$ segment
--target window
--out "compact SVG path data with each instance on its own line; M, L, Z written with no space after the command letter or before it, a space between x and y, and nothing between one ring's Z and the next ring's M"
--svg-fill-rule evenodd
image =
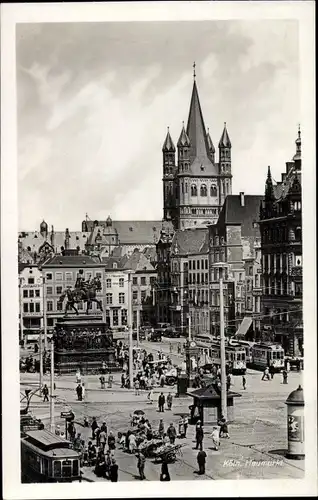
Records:
M119 304L124 304L125 302L125 293L119 293Z
M206 197L207 195L207 186L204 184L202 184L200 188L200 196L202 197Z
M141 285L146 285L146 277L141 277Z
M193 184L192 186L191 184L191 196L197 196L197 186Z
M126 309L122 309L121 312L121 324L123 325L127 325L127 311Z
M73 273L71 272L67 272L66 271L65 276L66 281L72 281L73 279Z
M53 311L53 302L51 301L47 301L47 311L49 312Z
M193 208L192 207L191 212L194 216L196 214L196 210L197 209Z
M134 290L132 296L133 294L133 300L136 301L138 300L138 291Z
M124 287L124 278L119 278L119 287Z
M95 274L96 278L100 279L101 281L102 277L102 273L100 272L96 272Z
M28 308L29 304L28 303L24 303L23 305L23 309L24 313L26 313L30 310Z
M29 296L30 298L34 298L34 290L30 290L29 292Z
M155 284L156 278L154 277L150 277L150 285L154 286L153 285Z
M243 277L242 273L239 273L239 281L242 281Z
M51 286L47 286L46 289L47 295L52 295L53 293L53 287Z
M141 293L141 301L144 301L146 298L146 290L142 290Z
M211 185L210 192L210 196L213 197L217 196L217 189L216 185Z
M28 290L23 290L23 298L28 298Z
M138 285L138 277L133 277L133 285Z
M62 303L58 301L57 304L57 311L62 311L63 309L63 304Z
M106 279L106 288L111 288L112 284L111 279Z
M107 305L111 305L112 303L112 293L106 293L106 303Z
M35 291L35 297L40 297L40 291L41 290L37 289Z
M47 321L47 326L51 327L54 326L54 319L52 318L48 318Z
M56 289L56 294L58 295L62 294L62 286L57 286Z
M255 287L259 287L259 275L255 275Z
M56 271L55 276L56 281L61 281L63 278L63 273L61 272L57 272Z
M32 278L28 278L28 284L30 284L30 285L35 283L35 281L33 277Z
M207 271L208 267L208 259L205 259L205 268Z
M52 273L46 273L46 280L49 280L47 281L52 280Z
M40 311L40 304L41 303L37 302L35 304L35 312L39 313Z
M300 255L295 255L295 266L297 267L302 266L302 256Z
M114 309L113 312L113 326L118 326L118 309Z

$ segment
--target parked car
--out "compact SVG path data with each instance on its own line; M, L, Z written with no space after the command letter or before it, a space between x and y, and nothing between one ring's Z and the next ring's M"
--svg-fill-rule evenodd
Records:
M150 339L150 341L155 341L153 342L160 341L161 343L162 339L162 330L160 329L155 329L155 330L151 332Z
M166 337L171 338L180 338L181 334L180 333L177 329L172 327L167 327L169 328L166 328L163 335Z

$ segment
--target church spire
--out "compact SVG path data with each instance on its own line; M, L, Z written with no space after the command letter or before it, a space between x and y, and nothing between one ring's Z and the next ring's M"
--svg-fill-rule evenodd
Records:
M182 129L177 145L179 147L189 147L190 145L190 140L185 130L184 126L184 122L182 122Z
M231 148L231 141L230 141L226 126L226 122L224 122L224 128L219 143L219 148Z
M274 189L272 179L270 166L268 166L268 172L266 181L265 192L265 202L273 202L275 199L274 193Z
M300 125L299 123L298 130L298 136L295 142L296 146L296 153L293 158L294 161L302 159L301 158L301 134Z
M166 138L163 145L162 150L164 152L175 152L176 150L172 140L171 135L170 137L169 126L168 128Z
M197 158L202 162L209 158L209 150L207 142L206 134L206 130L203 118L197 87L195 77L195 65L194 67L194 76L193 89L191 98L189 114L186 132L188 137L190 141L190 160L192 163L194 159Z

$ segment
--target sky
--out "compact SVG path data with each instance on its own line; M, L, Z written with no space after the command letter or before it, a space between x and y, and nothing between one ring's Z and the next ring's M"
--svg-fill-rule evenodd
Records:
M168 125L175 145L180 134L183 121L187 122L193 82L193 62L196 61L196 80L204 119L216 148L226 121L232 145L232 193L263 194L268 164L275 180L279 180L286 164L294 156L298 124L300 120L298 30L297 21L266 20L258 21L129 22L18 24L16 30L19 230L37 230L43 218L57 230L80 230L86 212L91 219L105 220L108 215L117 220L161 220L163 215L162 148Z

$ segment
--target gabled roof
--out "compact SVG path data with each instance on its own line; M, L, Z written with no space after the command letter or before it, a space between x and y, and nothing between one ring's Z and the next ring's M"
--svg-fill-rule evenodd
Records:
M163 224L163 221L154 221L147 220L143 221L112 221L112 229L117 232L119 240L118 245L132 245L136 244L149 245L154 245L158 242ZM86 222L89 232L94 228L94 221L88 221ZM98 221L98 226L106 227L106 221ZM165 224L172 228L172 223L170 222Z
M190 155L190 172L194 175L200 175L200 172L212 175L218 175L217 167L211 162L210 154L202 112L197 89L196 83L194 80L187 127L187 134L190 140L189 157ZM202 172L202 166L204 169Z
M101 267L101 263L100 259L85 255L75 255L67 256L57 255L50 259L41 267L45 268L58 267L64 268L62 267Z
M220 399L221 397L221 392L218 388L216 384L212 384L210 385L187 393L187 394L193 397L201 400L204 399L206 400L211 399ZM228 392L227 390L227 397L230 398L237 397L241 397L241 394L229 390Z
M171 247L171 251L175 254L186 255L190 254L199 253L200 249L205 242L208 229L206 228L190 228L192 229L177 230L172 240Z
M148 258L147 258L145 254L136 249L127 259L124 265L125 269L130 269L136 272L149 271L155 272L155 269Z
M24 238L19 235L19 240L22 244L26 250L30 246L32 252L38 252L39 248L47 241L51 246L51 233L48 233L46 238L41 235L38 231L33 231L27 232L26 230ZM74 231L69 233L70 235L69 244L71 248L75 248L79 245L80 250L84 250L87 239L91 233L88 232ZM55 250L60 251L61 247L65 247L65 231L55 231L54 234L54 242L53 246Z
M106 226L107 227L99 226L95 226L87 239L87 244L92 245L96 244L105 245L113 245L117 244L118 238L118 234L116 229L112 227Z
M241 233L242 237L252 236L256 236L259 230L258 227L254 227L254 223L259 220L260 201L264 200L264 196L258 195L244 195L244 206L241 205L241 195L228 195L225 200L218 219L217 226L222 225L234 225L241 224Z

